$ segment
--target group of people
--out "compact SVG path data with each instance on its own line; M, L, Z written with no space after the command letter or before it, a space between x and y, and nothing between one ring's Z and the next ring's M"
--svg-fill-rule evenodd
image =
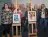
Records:
M21 17L21 29L22 29L22 34L23 36L22 37L25 37L23 32L27 32L28 33L28 29L27 30L28 20L26 18L27 18L27 15L26 15L27 11L25 11L26 13L23 14L22 11L20 9L17 9L17 11L16 11L16 8L14 6L11 5L11 7L9 7L9 5L6 2L2 8L0 13L1 15L0 16L1 16L1 25L0 25L0 37L2 37L3 31L5 33L5 37L8 37L8 33L10 37L12 37L12 23L13 23L13 13L17 13L17 14L20 14L20 17ZM26 16L23 15L25 14ZM27 29L26 31L25 29ZM23 30L25 30L25 31L23 31ZM24 24L24 23L26 23ZM25 25L26 24L26 26ZM24 28L26 28L24 29ZM28 36L28 35L26 37ZM26 21L26 22L25 22ZM24 28L23 27L24 27Z
M12 37L12 29L13 17L13 13L15 13L20 14L21 20L21 27L22 37L28 37L28 8L24 8L25 11L23 12L20 8L19 10L18 8L16 13L16 8L14 6L10 7L9 6L6 2L2 8L1 13L0 11L1 16L1 20L0 31L0 37L2 37L2 33L4 32L5 33L5 37L8 37L7 33L8 34L9 32L10 36L11 37ZM35 7L31 10L36 11L37 15L37 36L40 37L47 37L48 35L48 8L45 8L47 7L43 4L40 4L42 5L37 8Z
M36 11L37 15L36 14L37 18L37 37L48 37L48 8L46 8L45 4L38 5L36 4L35 3L34 8L32 8L33 11ZM31 11L31 9L29 10Z

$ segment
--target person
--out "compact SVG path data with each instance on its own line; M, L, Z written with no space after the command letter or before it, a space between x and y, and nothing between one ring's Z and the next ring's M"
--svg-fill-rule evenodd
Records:
M47 9L45 5L46 4L41 4L41 10L42 8L41 17L40 24L42 27L42 36L47 37L46 34L47 28L47 24L46 15L45 17L47 10Z
M7 33L8 34L9 32L10 36L11 37L12 37L12 34L10 28L11 30L12 22L12 11L10 9L8 4L6 3L5 3L3 8L2 9L1 21L1 23L4 28L5 33L5 37L8 37Z
M41 4L41 11L40 16L41 18L39 23L39 27L37 28L39 28L38 33L38 37L48 37L46 36L47 34L46 35L47 27L47 22L45 14L46 14L47 10L47 9L44 4Z
M32 8L33 11L37 11L38 7L37 3L36 5L35 3L34 8Z
M42 36L40 36L41 34L41 28L40 24L41 14L41 6L39 4L37 11L36 10L37 16L37 36L40 37Z
M21 9L17 9L17 13L20 14L21 19L23 16L22 10Z
M21 18L21 29L22 37L28 37L28 14L27 16L28 13L26 9L24 16Z
M48 37L48 9L47 7L45 14L45 22L46 20L45 27L46 32L45 35L46 33L45 37Z

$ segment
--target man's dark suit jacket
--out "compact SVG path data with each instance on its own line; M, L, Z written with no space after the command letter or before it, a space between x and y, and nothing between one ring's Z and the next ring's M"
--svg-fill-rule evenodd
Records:
M47 8L43 9L45 10L45 18L48 18L48 9Z

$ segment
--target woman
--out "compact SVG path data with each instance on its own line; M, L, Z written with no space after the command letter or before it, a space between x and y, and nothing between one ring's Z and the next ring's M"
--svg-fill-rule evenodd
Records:
M5 2L3 9L2 7L2 12L1 21L2 23L1 24L3 25L5 33L5 37L7 37L7 35L10 31L10 30L12 23L12 13L10 9L8 4L6 3ZM12 37L12 36L11 35L11 37Z

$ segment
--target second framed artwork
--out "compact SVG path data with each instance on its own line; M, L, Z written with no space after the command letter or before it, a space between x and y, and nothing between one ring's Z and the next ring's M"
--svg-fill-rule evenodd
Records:
M13 14L13 23L21 23L21 21L20 14Z
M28 11L28 21L36 21L36 11Z

